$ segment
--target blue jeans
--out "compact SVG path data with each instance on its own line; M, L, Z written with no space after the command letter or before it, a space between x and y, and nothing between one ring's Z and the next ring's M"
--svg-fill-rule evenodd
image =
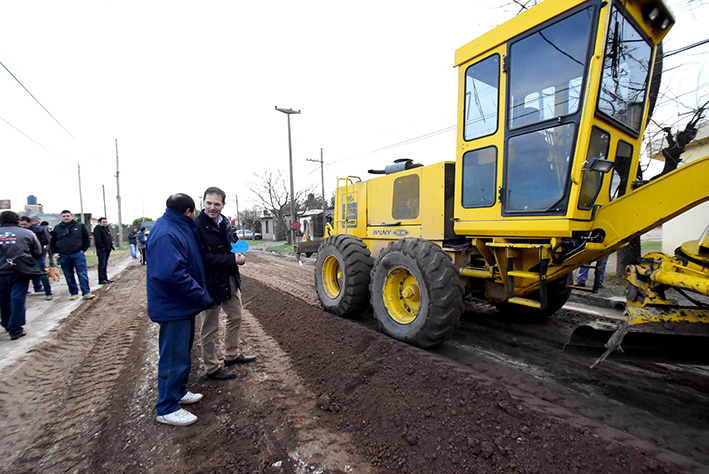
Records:
M130 243L129 245L132 258L135 259L136 259L137 244Z
M32 280L33 284L33 288L35 292L39 292L43 290L47 296L52 294L51 286L48 278L46 274L36 279ZM46 260L44 256L40 257L42 258L35 259L38 265L44 273L46 270Z
M27 291L29 285L29 281L15 281L12 275L0 276L0 313L2 326L12 336L22 334L25 321L25 316L26 308L25 304Z
M577 284L585 284L588 278L589 274L589 268L580 268L577 280ZM605 273L608 257L607 257L601 261L600 269L599 282L601 284L603 284Z
M87 270L86 260L84 252L78 252L70 254L60 254L59 261L71 295L78 295L79 290L74 274L74 269L76 271L83 296L90 293L89 280Z
M158 401L156 405L156 411L159 416L173 413L181 408L179 402L186 393L191 366L191 350L194 338L195 318L166 322L160 322L159 340L158 387Z

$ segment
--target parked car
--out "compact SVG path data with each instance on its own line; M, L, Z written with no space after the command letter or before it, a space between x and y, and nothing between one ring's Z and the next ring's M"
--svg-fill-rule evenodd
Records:
M240 239L249 240L262 240L263 238L261 233L259 232L253 233L252 230L248 229L243 229L245 230L241 230L237 231L237 234Z

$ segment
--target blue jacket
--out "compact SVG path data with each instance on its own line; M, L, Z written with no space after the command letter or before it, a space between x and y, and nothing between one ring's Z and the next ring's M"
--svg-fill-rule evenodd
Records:
M147 281L148 315L153 322L163 322L190 319L203 310L215 306L206 289L205 258L203 247L199 239L194 222L186 216L167 208L165 214L157 220L151 231L147 244Z

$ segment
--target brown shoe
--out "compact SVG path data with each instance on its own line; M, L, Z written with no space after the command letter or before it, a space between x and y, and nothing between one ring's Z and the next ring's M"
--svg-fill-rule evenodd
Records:
M244 364L252 362L256 360L256 356L250 355L244 355L242 354L240 355L234 359L230 360L225 360L224 363L225 366L230 366L238 364Z

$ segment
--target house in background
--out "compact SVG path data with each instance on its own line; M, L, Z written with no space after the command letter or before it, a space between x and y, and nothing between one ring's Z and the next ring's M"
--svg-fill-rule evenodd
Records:
M700 239L709 224L709 202L705 202L665 223L662 227L662 252L673 256L676 248L687 241ZM704 122L699 125L696 138L686 146L685 151L681 156L682 160L680 167L699 158L709 155L709 122Z

